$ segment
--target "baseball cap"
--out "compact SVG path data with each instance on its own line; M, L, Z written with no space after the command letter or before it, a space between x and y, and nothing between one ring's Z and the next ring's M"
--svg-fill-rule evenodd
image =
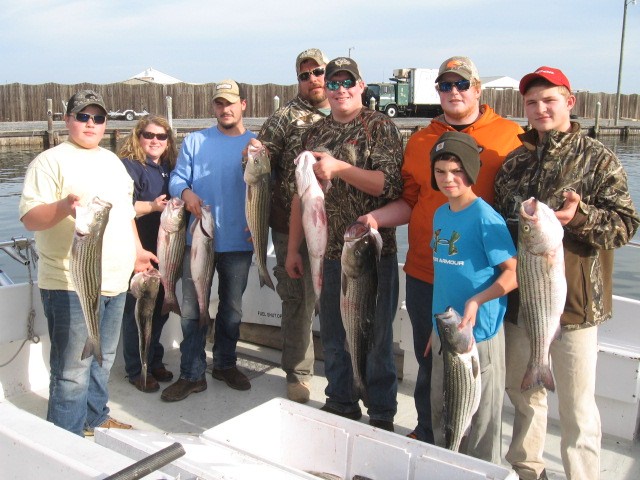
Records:
M343 71L348 73L352 75L356 81L362 80L357 63L350 58L344 57L339 57L330 61L327 65L325 71L325 77L327 80L331 80L331 77L337 73Z
M328 59L320 49L314 48L310 48L305 50L298 55L296 59L296 74L301 74L300 66L304 61L309 60L313 60L320 66L328 64Z
M223 98L231 103L235 103L241 100L242 96L240 88L238 84L234 80L230 79L225 79L215 84L214 91L214 95L212 100L219 98Z
M534 79L542 78L554 85L566 87L570 92L571 90L570 83L568 79L560 69L546 66L540 66L535 72L525 75L521 80L519 86L519 91L523 96L526 92L529 85Z
M453 154L458 158L469 179L472 184L476 182L481 164L480 158L479 154L480 150L474 138L467 134L455 131L447 131L440 136L432 148L430 153L431 165L431 185L435 190L439 190L434 176L435 159L443 154Z
M88 106L95 105L99 107L107 114L107 110L102 96L98 93L92 90L80 90L70 97L67 104L67 115L80 112L81 111Z
M438 72L438 76L435 81L436 83L440 81L441 76L447 73L454 73L460 75L463 79L471 81L472 79L480 80L480 77L477 68L470 58L461 56L454 56L444 61L441 65Z

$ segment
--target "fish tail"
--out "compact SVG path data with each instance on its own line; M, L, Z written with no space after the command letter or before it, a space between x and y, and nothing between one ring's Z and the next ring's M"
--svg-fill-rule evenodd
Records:
M171 311L181 317L181 312L180 307L175 297L171 298L165 297L162 308L161 313L164 315L169 314Z
M143 388L146 388L146 382L148 367L147 363L146 362L142 364L142 372L141 370Z
M555 385L552 373L549 365L529 365L525 373L521 386L521 391L523 392L528 390L537 386L543 386L550 391L555 391Z
M260 286L261 288L266 285L267 286L271 289L275 291L275 287L274 286L271 278L269 274L266 270L267 269L260 269L259 274Z
M320 298L318 297L316 297L316 299L314 307L314 316L315 316L319 315L320 311Z
M93 356L100 366L102 366L102 357L100 345L90 337L87 337L87 339L81 355L81 359L83 360L92 356Z

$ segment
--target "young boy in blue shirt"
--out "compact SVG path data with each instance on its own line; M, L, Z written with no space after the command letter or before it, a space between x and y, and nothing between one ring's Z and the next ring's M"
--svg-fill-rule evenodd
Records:
M506 308L506 294L517 287L516 272L516 250L503 218L488 204L474 193L471 187L476 181L480 167L479 147L473 137L461 132L446 132L439 137L431 151L432 187L445 195L449 201L436 211L433 222L434 236L431 243L434 265L434 283L433 314L442 313L450 305L463 316L460 328L471 322L480 358L481 384L481 396L479 408L473 417L469 434L460 449L463 453L495 463L501 464L501 415L505 383L505 365L503 319ZM433 352L431 400L433 425L436 445L444 445L444 433L442 427L443 383L443 357L439 355L440 341L434 327L431 341Z

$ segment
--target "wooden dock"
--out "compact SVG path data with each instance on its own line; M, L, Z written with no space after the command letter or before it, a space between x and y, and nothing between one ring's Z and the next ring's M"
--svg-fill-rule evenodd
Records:
M22 122L0 123L0 147L21 147L39 149L49 148L65 140L68 134L64 122L58 121L53 122L52 130L48 130L47 122ZM624 138L635 136L640 136L640 121L632 120L621 120L619 126L607 125L605 120L605 125L600 125L596 135L594 119L581 119L579 121L585 134L598 137L613 136ZM131 122L116 120L109 120L103 141L103 145L115 151L120 142L130 133L136 122ZM178 144L188 133L210 127L216 120L206 119L177 119L172 122L178 138ZM394 120L406 140L414 132L428 125L431 119L425 118L395 118ZM259 118L245 118L244 123L247 128L257 133L265 120L264 116ZM525 126L527 120L518 118L513 120Z

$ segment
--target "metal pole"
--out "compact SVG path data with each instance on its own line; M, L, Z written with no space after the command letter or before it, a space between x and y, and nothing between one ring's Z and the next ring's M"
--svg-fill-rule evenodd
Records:
M624 44L626 25L627 6L633 0L623 0L624 8L622 30L621 40L620 55L618 75L616 98L615 112L614 125L618 126L620 115L620 96L622 73Z
M274 112L278 110L280 106L280 100L278 96L276 94L273 99L273 110Z
M354 47L349 47L348 50L348 57L351 58L351 50L353 50L356 48Z
M597 139L597 135L598 137L600 126L601 102L599 100L596 104L595 119L594 130L594 134Z
M52 148L54 145L54 140L53 117L53 106L52 99L46 99L47 111L47 121L48 125L47 129L48 139L48 148Z

